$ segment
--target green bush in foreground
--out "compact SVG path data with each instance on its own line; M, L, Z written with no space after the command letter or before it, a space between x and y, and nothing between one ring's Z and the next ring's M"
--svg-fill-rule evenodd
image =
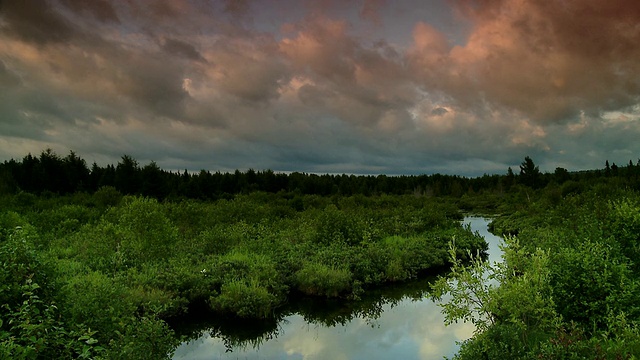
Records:
M96 332L89 329L83 323L70 326L60 320L58 308L53 304L46 304L38 295L40 286L28 279L22 287L23 302L14 308L5 303L1 310L7 314L0 318L0 359L55 359L72 358L89 359L97 357L105 353L105 348L93 337Z
M461 359L632 359L640 357L640 274L635 270L633 248L637 215L640 211L636 194L629 192L619 201L612 203L591 193L571 197L556 205L532 203L529 209L501 221L501 225L517 230L518 238L507 237L502 263L491 265L475 259L470 267L465 267L456 257L455 251L451 250L453 267L450 279L441 278L435 286L434 298L439 299L445 294L451 294L451 299L441 305L448 323L460 320L473 322L478 329L472 338L464 342L455 358Z

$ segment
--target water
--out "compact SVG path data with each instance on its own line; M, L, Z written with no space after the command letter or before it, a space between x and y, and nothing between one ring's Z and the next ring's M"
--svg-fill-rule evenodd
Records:
M341 314L339 308L326 310L337 312L324 324L312 315L293 314L286 317L267 332L266 338L252 341L245 341L242 346L233 348L230 352L224 338L213 336L207 331L198 339L183 343L173 355L173 360L186 359L303 359L307 360L320 359L352 360L367 359L440 359L453 356L459 348L457 342L465 340L472 336L475 327L469 323L461 323L445 326L440 307L429 299L424 291L413 289L409 295L382 295L372 302L364 305L354 311ZM470 224L471 230L483 236L489 245L489 262L500 261L501 253L499 246L501 239L487 231L488 220L480 217L466 217L463 223ZM426 289L427 284L422 284L422 289ZM327 322L334 326L325 326ZM228 336L226 342L230 342Z

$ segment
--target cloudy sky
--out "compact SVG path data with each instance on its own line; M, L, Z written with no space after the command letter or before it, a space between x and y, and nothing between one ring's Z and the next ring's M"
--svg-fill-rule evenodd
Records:
M144 165L152 160L165 169L178 169L223 171L252 168L321 173L392 174L446 173L470 176L505 172L508 166L516 167L529 154L542 170L603 168L605 159L622 165L640 159L640 2L636 0L318 0L89 0L0 0L0 161L51 148L64 157L71 149L90 163L115 163L126 153Z

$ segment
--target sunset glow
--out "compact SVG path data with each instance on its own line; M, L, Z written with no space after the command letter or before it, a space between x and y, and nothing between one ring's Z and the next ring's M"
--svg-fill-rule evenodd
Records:
M603 168L605 160L622 164L640 159L640 2L633 0L607 1L468 0L404 1L366 0L351 1L165 0L141 1L28 0L0 2L0 159L18 158L50 148L63 155L73 150L89 162L115 163L126 153L144 164L154 160L163 169L227 171L253 169L323 173L388 174L444 173L475 176L485 173L505 173L508 166L516 167L527 154L546 172L561 166L570 170Z

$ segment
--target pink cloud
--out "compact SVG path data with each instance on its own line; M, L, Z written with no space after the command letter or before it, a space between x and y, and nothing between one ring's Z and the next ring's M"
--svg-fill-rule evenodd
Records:
M383 123L386 130L396 128L406 121L408 114L406 107L415 97L415 89L398 53L390 46L383 42L379 42L372 47L366 47L350 33L348 22L329 19L325 17L313 17L302 23L289 25L285 27L287 37L280 41L280 52L290 62L294 73L309 78L311 82L299 88L298 93L300 100L307 104L323 109L327 113L358 126L377 126Z
M458 12L474 23L464 45L448 48L441 34L427 24L418 24L414 31L414 48L407 54L412 67L426 85L445 92L461 103L471 106L486 101L520 111L538 121L545 122L569 118L584 110L595 112L632 104L637 100L637 90L640 84L636 79L640 74L640 66L635 59L640 58L640 47L631 45L640 43L640 3L631 1L615 4L599 1L549 1L522 0L518 1L457 1Z
M299 70L307 69L323 76L341 78L350 77L354 71L352 59L354 49L357 45L347 34L348 25L345 21L333 20L323 17L318 17L302 24L289 26L289 30L296 29L293 37L283 39L280 43L280 50Z

